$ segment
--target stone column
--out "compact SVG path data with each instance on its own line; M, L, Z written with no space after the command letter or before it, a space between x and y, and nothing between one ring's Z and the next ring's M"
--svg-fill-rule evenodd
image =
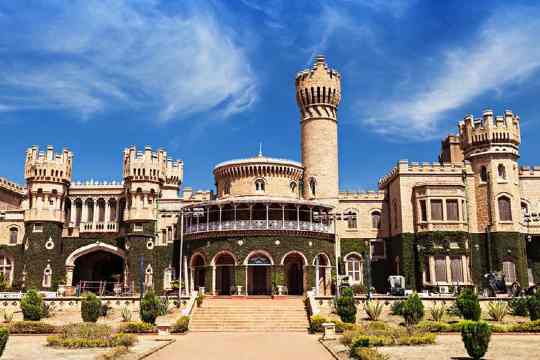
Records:
M267 202L266 207L266 229L269 229L269 205Z
M70 222L74 224L76 221L76 211L75 198L71 203Z
M115 217L114 221L116 222L120 221L119 220L120 213L119 215L120 208L119 206L120 202L120 199L116 199L116 210Z
M296 207L297 209L297 230L300 230L300 206L297 205Z
M219 206L219 230L222 230L222 208L223 207Z
M104 223L108 223L110 219L110 205L109 201L105 201L105 210Z
M282 229L285 229L285 205L282 205Z
M96 227L96 224L99 216L98 209L98 203L97 199L94 199L93 206L94 204L93 217L93 229L97 228Z
M87 198L85 201L82 201L82 208L81 223L87 223L88 221L88 208L86 202Z
M73 276L74 266L67 266L65 267L66 273L66 277L65 282L66 280L66 286L73 286Z

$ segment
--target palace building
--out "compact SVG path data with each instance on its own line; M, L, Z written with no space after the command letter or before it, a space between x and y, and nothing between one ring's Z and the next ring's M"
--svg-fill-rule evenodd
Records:
M367 284L368 278L377 291L387 292L389 275L404 275L408 289L435 289L441 291L455 285L485 286L483 275L491 271L502 271L508 284L518 281L524 288L540 280L540 167L519 166L520 118L508 110L499 116L487 109L479 119L468 114L458 125L458 133L443 139L438 161L432 163L401 161L379 180L377 191L347 192L339 191L338 136L338 109L341 99L341 75L319 56L311 68L296 75L296 99L300 112L301 162L268 157L260 153L253 157L223 162L213 167L216 191L195 191L183 185L184 162L170 158L165 150L126 148L123 157L123 180L116 182L72 182L73 154L67 148L58 153L50 146L43 150L33 145L26 153L24 186L0 178L0 270L9 286L55 291L60 284L70 294L76 287L104 294L128 294L140 291L141 285L161 291L168 290L179 276L186 289L204 288L207 293L218 295L269 295L277 292L300 295L313 288L321 295L331 295L335 289L337 278L346 275L351 284Z

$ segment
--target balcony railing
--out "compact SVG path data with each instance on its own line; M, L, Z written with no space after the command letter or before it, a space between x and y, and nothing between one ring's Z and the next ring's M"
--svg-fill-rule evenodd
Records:
M316 232L329 233L331 232L331 227L326 224L306 221L272 220L240 220L238 221L204 222L197 224L188 224L185 229L185 234L201 233L215 231L248 230L290 230Z
M79 231L82 232L117 232L117 223L113 222L99 222L97 223L82 223L81 222Z

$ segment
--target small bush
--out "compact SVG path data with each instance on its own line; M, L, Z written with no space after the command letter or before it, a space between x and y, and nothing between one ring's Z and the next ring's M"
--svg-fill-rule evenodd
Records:
M5 328L0 328L0 357L1 357L5 349L9 336L9 331Z
M140 312L141 320L151 324L155 324L156 318L159 316L160 300L159 298L152 289L151 289L146 292L141 302L140 308Z
M203 303L204 299L204 295L201 293L199 293L196 298L196 303L197 307L201 307Z
M528 312L527 299L526 297L513 297L509 302L510 313L515 316L528 316Z
M354 295L358 295L365 294L367 293L367 289L366 285L362 284L356 284L351 286L352 292L353 290Z
M409 326L417 324L423 318L424 314L424 307L420 298L417 293L412 293L404 302L402 310L402 315L404 318L406 325Z
M156 327L152 324L140 321L135 321L131 322L123 323L118 327L118 331L122 333L151 333L156 332Z
M132 334L119 333L113 335L111 341L111 346L122 346L129 347L135 345L138 341L136 336Z
M365 335L364 331L360 329L353 329L349 330L346 330L340 338L340 341L343 345L350 346L353 340L357 337L363 335Z
M488 348L491 335L491 330L490 326L486 322L480 321L464 321L463 324L461 333L463 342L469 356L476 360L482 358L486 353Z
M127 354L130 350L126 347L124 346L118 346L113 348L109 351L105 353L100 355L97 359L100 360L115 360L120 358Z
M60 336L64 338L78 338L97 339L110 337L112 333L112 329L109 325L92 323L88 322L89 323L75 323L62 326L60 330Z
M418 334L412 335L402 336L398 338L397 343L399 345L413 346L414 345L422 345L435 344L436 339L436 335L432 333L421 333L423 334Z
M159 312L159 316L162 316L167 315L169 306L169 300L166 298L164 298L160 300Z
M9 323L13 320L14 315L14 311L6 309L3 313L4 322Z
M457 296L456 303L460 313L465 320L469 320L478 321L481 315L481 310L479 302L478 297L473 291L472 289L466 288Z
M183 333L187 331L188 331L189 324L190 318L187 316L183 316L179 318L173 326L171 330L172 333Z
M537 292L537 293L527 298L527 304L530 320L533 321L540 319L540 292Z
M445 315L446 311L446 305L442 302L435 302L431 308L430 310L430 314L434 322L441 322Z
M81 304L81 316L84 322L97 322L100 315L101 305L101 300L93 293L89 292L84 295Z
M56 304L52 302L46 303L47 302L43 302L43 306L42 317L44 318L48 318L53 317L56 311Z
M540 320L536 320L534 321L530 321L522 323L511 325L509 330L513 332L540 332Z
M390 313L393 315L401 316L402 314L402 309L404 301L400 301L394 301L391 306Z
M497 301L493 302L489 302L488 305L488 314L491 319L495 321L502 321L507 314L508 314L509 308L506 302L500 301Z
M134 345L137 341L137 337L132 334L118 333L113 335L111 327L106 325L91 323L82 323L80 324L72 324L63 326L60 334L47 337L47 344L50 346L59 346L69 348L86 348L123 346L128 347Z
M373 321L378 321L382 313L383 308L383 304L377 301L367 301L364 305L364 309L369 319Z
M323 329L322 324L326 322L328 320L320 315L312 315L310 319L310 330L314 333L323 332Z
M33 321L39 321L43 316L43 299L41 295L34 289L30 289L21 299L21 306L24 320Z
M420 331L431 332L449 332L453 329L452 328L448 323L437 321L431 321L426 320L419 322L415 327L416 329Z
M121 309L121 314L123 323L124 322L130 322L132 318L132 312L129 308L128 306L123 306Z
M389 355L383 354L378 351L375 349L360 347L361 348L357 348L355 352L351 355L354 359L363 360L388 360L390 359Z
M447 308L446 312L448 316L462 317L462 315L458 306L456 302L455 301L452 305Z
M8 329L11 334L49 334L58 332L58 328L55 326L44 322L36 321L17 321L9 324Z
M99 316L104 317L106 317L111 309L111 307L107 304L103 304L100 306L99 315Z
M336 332L340 332L341 333L347 330L353 330L355 327L355 325L350 323L345 323L340 320L331 320L329 321L334 323L336 328Z
M344 288L340 297L337 298L336 303L337 313L340 317L343 322L350 323L356 323L356 311L357 311L356 307L353 293L351 288Z

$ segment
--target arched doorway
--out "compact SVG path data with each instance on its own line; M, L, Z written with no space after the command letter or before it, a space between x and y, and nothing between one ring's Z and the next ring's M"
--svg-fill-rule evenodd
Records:
M219 253L214 259L214 278L215 282L214 287L215 291L214 292L218 295L231 295L231 291L234 284L234 271L235 261L233 257L230 253Z
M254 252L247 257L247 285L248 295L272 295L271 280L272 273L271 268L273 263L269 255L263 252Z
M203 257L201 254L197 254L192 257L191 263L191 267L193 283L193 289L198 291L200 287L205 287L205 262Z
M283 265L285 276L285 281L288 291L288 295L302 295L304 292L304 271L305 259L301 254L296 252L291 253L287 254L283 261Z
M332 267L329 259L327 255L323 253L319 253L314 259L313 264L315 267L315 280L316 288L318 295L325 296L331 295L331 273Z

